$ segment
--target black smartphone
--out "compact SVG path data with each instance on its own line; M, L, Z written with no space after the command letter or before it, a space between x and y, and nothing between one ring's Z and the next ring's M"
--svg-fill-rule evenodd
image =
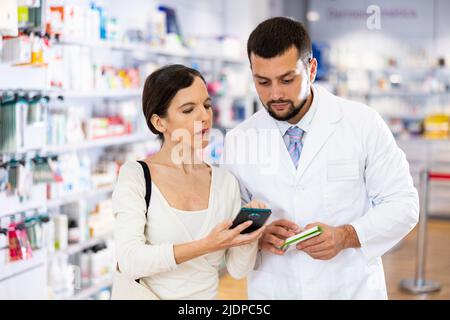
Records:
M239 213L234 220L230 229L234 228L240 224L245 222L249 220L253 221L252 225L242 231L241 234L253 232L262 227L269 217L271 213L271 209L253 208L241 208Z

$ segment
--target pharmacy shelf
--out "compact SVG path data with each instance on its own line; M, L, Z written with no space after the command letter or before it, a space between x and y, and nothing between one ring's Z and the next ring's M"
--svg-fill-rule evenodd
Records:
M370 98L375 98L396 97L400 97L404 98L406 97L423 98L444 97L450 95L450 92L431 92L409 91L391 91L385 92L379 91L375 91L373 92L369 92L365 94Z
M96 140L77 143L68 143L63 145L47 146L42 148L41 152L51 154L57 154L87 149L98 148L124 144L156 140L151 134L138 133L136 134L119 136L107 138L98 139Z
M78 290L77 291L73 296L68 298L67 300L85 300L97 293L101 290L112 286L112 278L108 277L88 287Z
M234 63L239 64L246 63L246 60L234 57L228 57L221 55L213 55L193 53L186 49L176 50L170 50L160 47L153 47L147 44L113 42L107 41L82 41L62 40L53 44L68 46L79 46L93 48L100 48L121 51L126 51L142 53L152 55L170 56L173 57L194 59L217 60L229 63Z
M58 145L50 145L37 149L30 149L13 152L5 153L0 153L0 156L10 155L19 155L32 152L38 153L42 155L45 154L52 154L52 155L65 153L75 151L106 147L126 144L130 144L140 142L148 142L157 140L156 136L149 133L134 133L136 134L114 136L114 137L103 138L89 141L85 141L76 143L69 143Z
M72 255L80 252L86 249L90 248L103 242L106 240L111 239L113 235L113 233L112 232L104 235L89 239L80 243L72 244L68 245L68 247L64 249L55 251L50 257L49 255L49 260L51 260L61 255Z
M410 142L414 143L419 142L419 143L436 144L446 144L450 143L450 138L446 139L430 139L422 137L396 137L396 140L402 142Z
M109 187L105 187L97 189L92 189L79 192L77 192L60 197L50 200L47 201L47 208L53 208L69 203L74 202L81 199L98 197L100 196L107 195L113 191L114 187L112 186L107 186Z
M8 216L22 212L45 207L52 208L81 199L89 197L95 197L108 194L113 191L113 186L98 188L97 189L78 192L49 200L29 201L12 205L6 201L6 205L3 205L0 209L0 217ZM110 138L76 144L58 146L46 147L41 150L40 153L56 154L92 148L96 148L140 142L151 141L157 141L149 134L136 134L127 136Z
M34 250L32 258L26 260L12 261L8 261L9 249L2 249L0 252L0 282L6 279L40 266L45 264L46 253L44 249Z
M141 88L134 88L126 89L128 88L112 89L84 90L66 90L50 88L29 88L25 89L21 88L1 88L0 92L13 91L38 92L51 97L56 97L61 96L67 99L123 99L140 98L142 93Z
M22 204L8 206L0 211L0 218L35 209L43 208L45 207L50 208L54 208L64 204L87 198L91 198L109 194L113 191L113 187L109 186L98 189L84 191L66 195L55 199L45 201L45 200L26 202Z
M95 98L100 99L120 99L135 98L139 98L142 92L141 89L104 89L100 90L91 91L93 90L77 91L68 90L66 91L50 91L50 93L55 95L62 96L67 99L91 99Z
M357 97L366 97L370 99L373 98L407 98L411 97L416 98L425 98L442 97L446 97L450 95L450 91L438 92L430 92L405 90L391 91L379 91L376 90L372 91L361 91L363 92L351 91L345 94L350 98Z
M399 119L418 120L424 120L427 116L428 115L422 114L418 114L398 113L387 113L374 109L385 119Z
M3 208L1 208L0 213L0 218L13 215L19 213L41 208L45 206L45 200L40 200L38 201L33 201L29 202L29 201L16 205L9 205L8 202L2 204Z

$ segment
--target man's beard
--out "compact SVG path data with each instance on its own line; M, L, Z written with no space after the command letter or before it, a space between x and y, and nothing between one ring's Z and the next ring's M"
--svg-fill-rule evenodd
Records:
M307 101L307 97L300 102L298 106L294 106L294 103L290 100L283 100L273 101L273 100L268 102L266 108L269 114L275 119L279 121L288 121L298 115L303 108ZM275 103L276 104L285 103L289 104L288 108L288 112L286 115L282 116L278 116L273 110L271 106L271 105Z

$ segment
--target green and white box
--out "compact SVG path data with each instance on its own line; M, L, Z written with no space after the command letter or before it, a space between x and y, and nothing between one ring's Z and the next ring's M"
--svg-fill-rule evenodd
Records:
M299 243L306 240L316 236L322 233L323 229L319 226L314 226L316 227L311 228L293 236L286 239L284 244L280 248L285 251L289 251L293 248Z

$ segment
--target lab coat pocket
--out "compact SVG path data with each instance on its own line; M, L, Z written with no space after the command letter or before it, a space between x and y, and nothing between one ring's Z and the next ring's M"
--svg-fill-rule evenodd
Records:
M359 200L362 184L363 186L361 168L358 159L351 159L347 160L331 160L327 161L324 196L325 196L325 203L328 211L334 213L349 210L353 207L354 203Z
M359 163L357 159L352 159L348 160L329 160L327 163L327 181L336 181L351 180L355 180L359 179L360 173L359 167Z

